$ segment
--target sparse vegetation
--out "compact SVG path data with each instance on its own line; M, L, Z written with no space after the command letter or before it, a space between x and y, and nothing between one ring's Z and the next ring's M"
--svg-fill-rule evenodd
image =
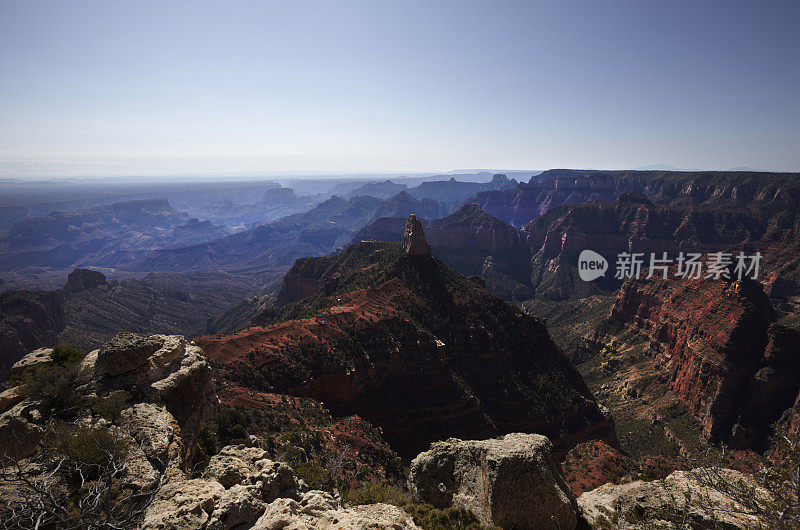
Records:
M56 364L41 364L34 367L25 372L20 382L20 390L22 394L32 401L39 402L41 409L45 412L52 412L57 418L68 419L73 416L86 405L84 397L77 393L77 385L75 379L75 367L70 365L64 366Z
M66 530L92 528L128 528L137 524L142 518L155 490L139 491L128 486L126 476L133 450L126 436L96 426L57 421L46 428L41 444L40 467L32 474L27 463L5 457L0 468L0 484L14 492L15 497L0 508L0 520L5 528L49 528Z
M458 507L439 509L425 503L421 503L407 490L398 486L389 485L384 483L370 482L354 488L346 489L342 494L343 502L347 505L358 505L380 503L390 504L400 507L412 516L416 524L425 530L487 530L493 528L482 526L475 515L468 510Z
M63 366L67 364L77 362L83 359L86 355L86 351L63 344L59 344L54 347L51 356L53 362L58 365Z

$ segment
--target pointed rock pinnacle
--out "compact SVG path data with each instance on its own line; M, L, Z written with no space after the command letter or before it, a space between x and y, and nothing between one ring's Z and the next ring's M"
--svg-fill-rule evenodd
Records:
M403 241L403 249L407 255L425 255L430 253L430 246L427 242L425 236L421 223L415 215L411 214L406 222Z

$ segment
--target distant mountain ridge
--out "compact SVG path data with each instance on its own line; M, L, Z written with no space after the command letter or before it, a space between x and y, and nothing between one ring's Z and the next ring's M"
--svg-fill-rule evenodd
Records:
M308 256L323 255L349 242L358 230L374 219L389 216L406 216L413 213L425 218L437 217L448 213L445 207L436 201L429 199L416 200L404 191L385 200L367 196L357 196L350 199L335 196L317 205L309 211L291 216L217 240L185 247L109 257L105 264L134 270L149 271L220 270L250 272L287 268L297 259Z
M189 244L199 241L218 238L228 234L229 230L206 221L202 222L174 210L166 199L148 199L106 205L85 210L57 211L43 217L31 218L13 224L7 237L0 238L0 253L3 257L0 269L9 270L33 266L64 268L97 264L103 261L107 255L119 252Z
M252 293L255 287L255 279L218 272L190 273L164 273L152 274L142 279L108 280L101 272L76 268L69 275L63 288L51 291L8 291L0 294L0 378L4 377L6 370L24 354L34 349L64 343L88 350L98 346L120 331L151 333L162 331L189 335L204 331L208 319Z
M531 178L529 182L517 184L513 189L479 192L475 198L484 211L505 222L519 227L557 205L587 202L594 200L614 201L623 193L634 191L644 194L655 203L680 206L741 207L760 204L767 206L772 197L791 196L796 202L800 185L800 174L739 171L725 171L721 172L703 171L691 172L622 170L618 171L551 169Z

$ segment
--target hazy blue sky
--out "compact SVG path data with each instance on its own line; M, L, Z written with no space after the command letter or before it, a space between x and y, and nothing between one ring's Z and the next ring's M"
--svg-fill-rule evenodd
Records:
M82 1L0 0L0 175L252 173L343 171L418 171L470 168L543 169L553 167L624 168L663 163L684 167L719 168L742 166L780 170L800 170L800 1L669 0L514 2L492 1L204 1Z

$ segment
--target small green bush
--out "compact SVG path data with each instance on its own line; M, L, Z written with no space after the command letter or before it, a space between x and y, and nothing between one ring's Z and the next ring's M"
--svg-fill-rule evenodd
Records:
M76 391L76 386L74 370L70 367L55 365L45 364L35 366L24 374L20 387L21 393L29 399L40 402L43 411L51 412L58 417L69 417L71 413L80 409L84 404L83 399Z
M52 361L56 364L61 366L82 360L86 355L86 351L67 345L59 344L54 347L51 355Z
M438 509L428 504L407 504L401 507L411 515L416 523L425 530L487 530L495 527L486 527L482 526L475 515L471 512L463 508L457 507L451 507L443 509Z
M379 503L391 504L397 506L401 506L413 502L413 497L406 491L399 487L387 484L376 482L362 484L353 488L346 489L342 494L343 501L349 505L361 505Z
M58 459L63 458L69 463L76 466L101 468L112 462L118 462L124 460L129 450L129 443L124 439L113 434L108 430L88 425L74 425L61 421L51 426L45 433L43 444L45 452L50 456Z
M344 503L350 506L379 503L389 504L400 507L413 517L415 523L425 530L486 530L493 527L483 527L475 515L471 512L463 508L457 507L438 509L429 504L421 503L408 491L398 486L377 482L363 484L343 491L342 496Z
M297 477L305 481L309 488L313 489L330 491L339 487L340 485L337 479L333 475L329 469L325 467L319 459L315 459L300 463L294 465L294 470Z
M218 451L216 437L212 429L207 425L203 425L199 433L198 440L198 444L204 453L209 456L215 455Z
M232 407L224 406L219 409L216 418L218 440L221 447L239 444L250 445L248 434L248 426L249 422L246 414L242 411Z
M127 407L128 395L123 391L116 391L103 396L98 397L92 405L93 412L100 415L111 423L117 424L121 416L121 412Z

